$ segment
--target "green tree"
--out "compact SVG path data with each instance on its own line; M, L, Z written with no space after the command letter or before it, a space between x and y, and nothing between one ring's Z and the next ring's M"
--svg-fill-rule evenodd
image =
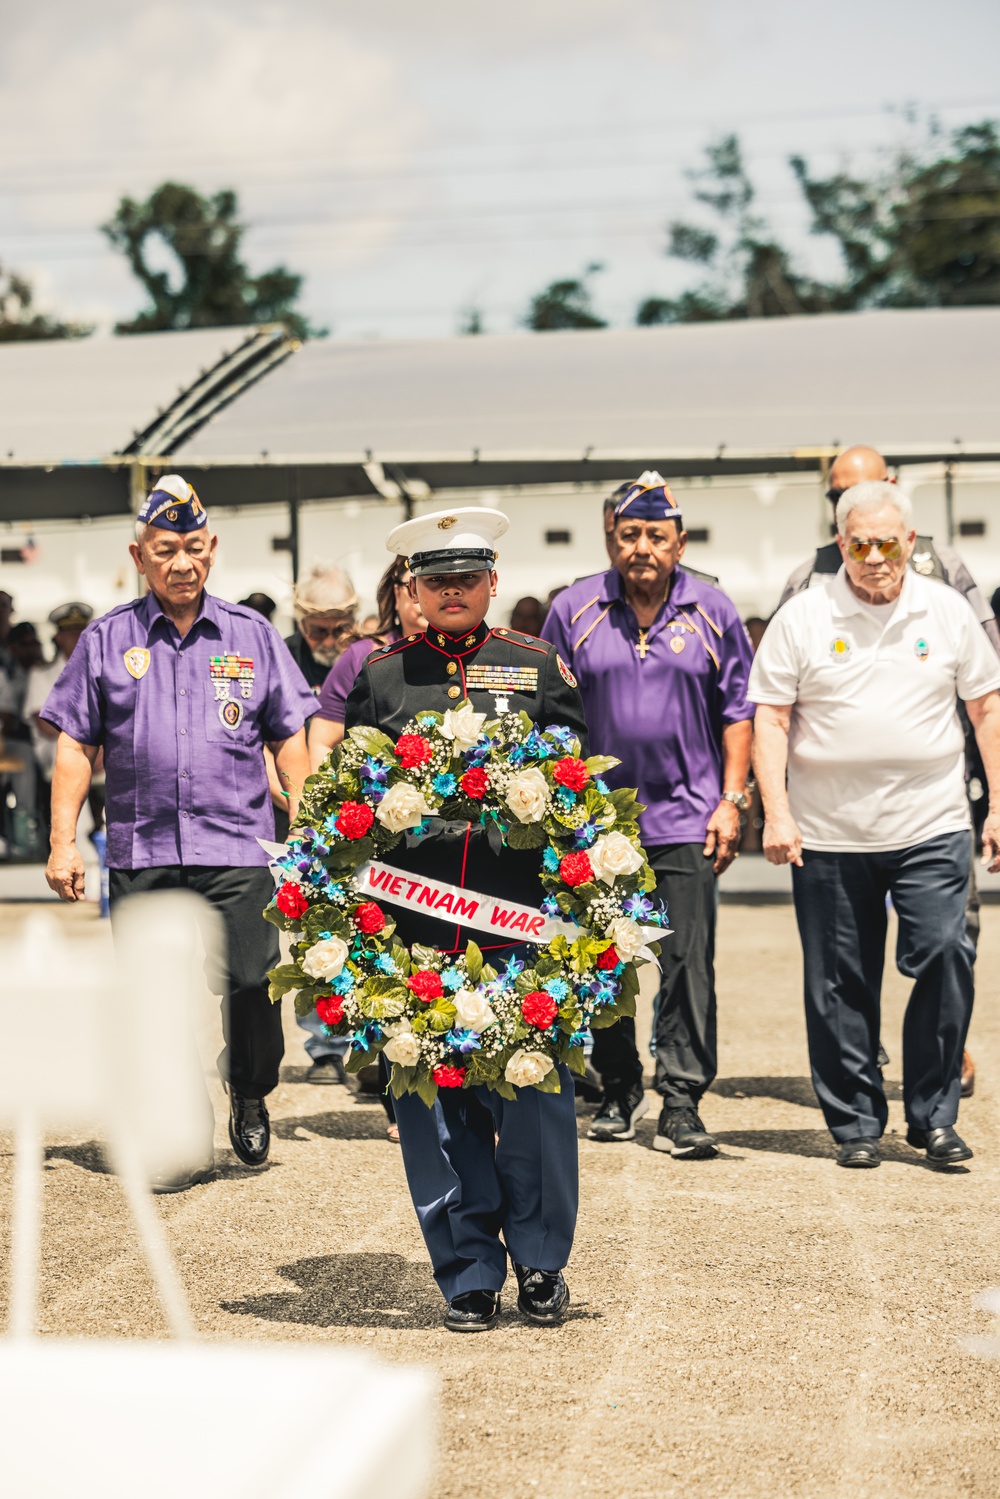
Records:
M283 321L295 336L304 338L324 331L312 329L295 306L303 279L280 265L254 277L239 255L244 228L238 221L237 193L226 188L206 198L188 186L167 181L156 189L144 203L123 196L113 218L102 228L112 244L125 254L133 271L147 291L151 304L133 319L117 324L117 332L125 333ZM172 285L170 274L151 265L150 252L157 239L173 253L180 275Z
M31 281L0 264L0 341L52 340L83 337L93 330L87 325L61 322L35 310Z
M607 323L593 311L590 292L590 280L604 268L598 262L588 266L582 277L552 282L541 292L533 297L523 324L534 331L544 331L606 327Z
M996 123L986 121L956 130L942 143L933 129L920 148L896 155L870 182L843 172L826 179L811 178L806 161L796 156L791 164L813 215L813 232L835 237L846 267L842 293L853 306L959 306L1000 304L1000 138Z
M667 256L705 267L709 275L702 283L674 298L646 298L637 310L636 321L641 325L789 315L834 310L840 306L838 289L821 284L796 270L788 252L778 243L754 208L755 191L747 171L739 139L729 134L708 146L704 165L686 173L694 185L694 199L713 212L717 227L709 228L679 220L670 223Z

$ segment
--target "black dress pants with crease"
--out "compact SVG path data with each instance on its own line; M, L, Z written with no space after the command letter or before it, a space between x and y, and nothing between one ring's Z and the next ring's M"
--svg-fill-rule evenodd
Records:
M278 931L261 916L274 893L274 881L267 867L175 866L134 870L110 869L109 876L112 922L116 905L130 895L155 891L188 889L205 898L221 917L225 931L224 971L207 974L213 992L221 994L225 1047L218 1060L220 1074L238 1095L260 1098L276 1088L284 1049L280 1004L270 1003L267 972L279 962Z
M967 933L966 907L969 879L971 833L954 832L905 849L877 853L803 851L803 865L792 869L795 906L803 951L806 1022L813 1083L828 1126L838 1143L858 1136L881 1137L889 1113L876 1061L887 923L886 894L890 894L898 919L896 961L899 971L914 981L903 1023L903 1095L907 1123L923 1130L955 1124L959 1108L962 1056L973 1006L975 948Z

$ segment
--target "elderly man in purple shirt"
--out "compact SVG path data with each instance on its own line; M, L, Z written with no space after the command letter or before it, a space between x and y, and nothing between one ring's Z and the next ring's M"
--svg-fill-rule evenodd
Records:
M89 624L40 713L59 733L52 791L51 854L45 875L60 898L73 902L84 897L84 869L75 842L77 820L99 750L103 748L106 774L107 858L112 906L131 893L189 887L220 912L226 930L228 961L223 987L226 1046L219 1065L230 1096L230 1140L242 1162L260 1167L267 1159L271 1132L264 1097L277 1085L283 1042L280 1008L269 1001L267 973L279 960L277 933L260 918L274 887L258 837L274 839L274 823L262 746L270 747L293 814L309 770L304 725L316 702L275 628L258 612L211 597L204 588L218 546L198 497L182 477L161 478L139 512L131 555L150 592ZM205 1177L204 1166L160 1188L173 1191Z
M647 472L623 494L614 509L613 568L569 586L553 603L543 631L577 676L585 705L592 753L611 754L622 762L606 779L613 786L635 786L646 809L639 820L648 857L658 879L657 896L667 903L673 935L665 941L655 1023L656 1087L663 1100L654 1147L687 1158L708 1158L718 1150L698 1115L698 1104L716 1074L716 1006L714 976L716 880L736 854L750 762L753 708L745 699L752 651L733 603L720 590L692 577L679 566L686 542L681 513L661 476ZM634 1139L636 1122L647 1110L633 1020L595 1033L593 1061L602 1078L604 1097L589 1133L592 1139L611 1141Z

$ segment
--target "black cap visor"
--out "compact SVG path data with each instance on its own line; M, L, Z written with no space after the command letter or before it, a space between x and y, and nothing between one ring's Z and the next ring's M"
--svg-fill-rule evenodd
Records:
M413 577L434 574L466 573L493 569L498 554L490 549L441 549L412 554L408 562Z

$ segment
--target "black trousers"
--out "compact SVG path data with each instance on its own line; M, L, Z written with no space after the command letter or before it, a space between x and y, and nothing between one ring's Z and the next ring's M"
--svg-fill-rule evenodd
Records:
M924 1130L954 1124L958 1115L963 1050L972 1011L975 949L967 931L970 833L947 834L907 849L881 853L803 851L803 867L793 867L793 893L803 950L806 1022L813 1083L829 1129L838 1142L858 1136L880 1137L887 1123L887 1105L876 1061L887 923L886 894L890 894L898 917L897 968L914 982L903 1023L903 1095L907 1123Z
M703 843L653 846L645 850L657 880L656 895L666 902L672 934L663 940L660 959L661 983L655 1009L656 1088L668 1108L696 1107L715 1077L717 1066L717 1030L714 961L717 897L713 860L702 853ZM643 1067L637 1048L634 1020L626 1018L614 1026L594 1032L593 1062L606 1089L615 1090L641 1082Z
M261 916L272 897L275 884L267 867L168 866L136 870L111 869L109 873L112 920L116 905L130 895L158 891L188 889L205 898L218 912L224 924L226 943L223 972L208 972L212 989L223 996L222 1016L226 1045L218 1060L220 1074L236 1093L248 1097L263 1097L277 1086L284 1047L280 1004L272 1004L268 996L267 972L279 962L278 931Z

